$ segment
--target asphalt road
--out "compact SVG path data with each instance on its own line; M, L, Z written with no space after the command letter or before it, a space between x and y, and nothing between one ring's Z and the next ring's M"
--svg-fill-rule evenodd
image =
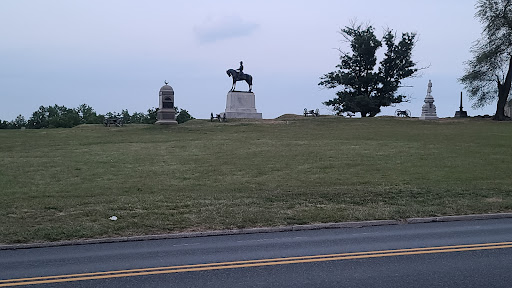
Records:
M364 287L512 287L512 219L500 219L459 222L416 224L342 229L336 229L174 239L13 250L0 251L0 287L12 287L23 284L29 287Z

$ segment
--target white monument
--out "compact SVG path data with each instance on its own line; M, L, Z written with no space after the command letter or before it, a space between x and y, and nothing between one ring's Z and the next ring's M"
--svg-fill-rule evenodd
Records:
M159 95L159 109L157 112L157 119L156 124L167 125L177 125L176 116L176 112L174 104L174 92L172 87L168 85L168 81L164 81L165 85L160 88Z
M262 119L262 113L258 113L256 109L255 102L255 94L252 92L230 91L227 95L225 114L226 119L241 118Z
M437 116L436 112L436 108L434 104L433 105L434 100L433 96L431 94L432 88L432 84L430 80L429 81L427 92L427 94L424 101L425 103L422 107L422 113L420 117L418 118L421 120L435 120L439 119Z

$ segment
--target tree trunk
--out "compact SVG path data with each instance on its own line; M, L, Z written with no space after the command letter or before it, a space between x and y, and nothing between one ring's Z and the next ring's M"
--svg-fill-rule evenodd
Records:
M508 92L507 92L504 84L498 83L498 96L497 109L495 114L493 118L493 120L501 121L506 120L505 113L504 115L504 110L508 96Z
M499 80L498 83L498 96L497 109L495 114L493 118L494 120L501 121L506 120L506 117L504 113L506 103L511 89L512 79L512 58L511 56L509 63L509 67L505 80L505 81L502 85Z

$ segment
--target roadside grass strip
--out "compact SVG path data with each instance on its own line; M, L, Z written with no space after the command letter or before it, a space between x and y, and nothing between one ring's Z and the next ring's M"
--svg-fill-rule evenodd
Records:
M347 253L305 256L253 260L213 263L147 268L101 272L63 275L27 278L0 280L0 287L7 287L65 282L92 280L114 278L129 277L186 272L228 269L267 266L293 264L344 260L387 257L410 255L415 255L458 252L512 248L512 242L502 242L500 243L491 243L433 247L415 248Z

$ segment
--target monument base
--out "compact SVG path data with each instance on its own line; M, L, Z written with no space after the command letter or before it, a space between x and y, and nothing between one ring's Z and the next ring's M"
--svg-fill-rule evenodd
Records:
M173 120L159 120L155 122L155 124L162 125L177 125L178 123L177 121Z
M171 109L165 108L157 111L157 120L155 124L164 125L176 125L178 124L175 118L176 111L172 107Z
M252 92L247 92L231 91L227 93L226 109L224 114L227 119L240 118L258 119L262 119L262 113L258 113L255 107L255 94Z
M228 119L262 119L262 113L252 113L234 112L224 112L225 117Z
M467 112L468 111L456 111L455 116L453 117L458 118L466 118L468 117Z
M439 119L436 114L432 115L422 115L418 118L421 120L437 120Z

